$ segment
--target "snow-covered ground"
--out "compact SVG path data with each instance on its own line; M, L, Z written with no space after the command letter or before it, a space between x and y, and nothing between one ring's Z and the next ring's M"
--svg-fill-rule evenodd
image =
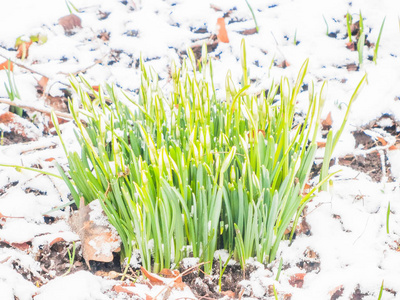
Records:
M266 298L270 285L274 284L280 299L289 294L295 299L377 299L383 282L383 299L400 299L400 151L396 143L400 130L400 2L396 0L378 0L358 1L284 0L278 1L250 0L259 28L256 34L244 35L242 31L254 28L254 21L245 0L164 0L76 0L71 2L80 12L71 11L81 19L81 25L67 33L59 23L59 19L70 14L65 0L19 0L2 3L0 46L0 64L8 58L22 66L14 65L15 83L19 91L21 104L39 109L50 109L46 96L63 97L69 88L68 74L82 72L92 86L111 82L135 96L140 84L139 56L159 73L161 87L169 89L169 66L172 60L179 64L181 54L188 47L208 42L211 36L218 33L217 19L224 17L230 43L219 43L211 53L216 88L224 92L225 74L229 69L238 83L241 75L240 46L242 38L246 40L248 65L254 91L269 88L272 81L286 76L293 82L305 59L311 59L305 82L315 81L316 92L328 80L328 95L322 115L324 119L331 113L333 131L338 129L345 114L348 101L364 74L368 73L368 81L351 110L348 122L334 154L336 158L352 154L364 156L373 153L391 165L391 178L386 175L385 165L379 182L374 182L369 175L345 166L334 165L331 170L343 169L335 178L329 192L320 193L308 206L306 218L311 234L299 234L290 247L286 241L282 243L277 262L271 266L274 275L261 267L243 282L243 298ZM126 287L131 293L126 294L115 288L121 283L82 271L64 276L43 277L43 269L36 259L44 247L61 238L66 242L78 241L79 237L71 231L67 221L68 211L56 211L43 216L53 208L66 202L67 188L61 180L24 170L0 167L0 299L26 299L139 299L147 295L163 297L162 288L137 283L135 287ZM17 122L27 130L26 135L35 141L0 146L0 163L42 168L56 174L54 159L62 164L67 162L57 137L43 134L46 117L32 110L27 112L37 126L28 130L24 119ZM346 16L348 11L357 22L361 11L368 42L376 44L383 20L386 16L376 64L367 58L374 56L374 47L363 46L364 63L354 72L346 66L359 63L359 52L346 49L347 37ZM17 59L15 45L17 37L27 41L29 36L47 36L45 44L33 43L25 60ZM387 141L368 149L356 144L353 131L360 131L380 142L378 137ZM0 129L6 133L14 125L1 118L10 106L0 102ZM196 298L187 286L183 291L173 290L169 299ZM6 72L0 69L0 101L9 99L3 82L8 82ZM38 82L43 76L49 79L41 97L37 91ZM72 135L72 123L63 124L67 142ZM284 267L278 281L274 281L281 256ZM308 93L303 91L298 99L307 99ZM381 124L370 128L363 127L368 123ZM280 66L284 60L289 64L285 69ZM390 210L387 233L387 215L389 202ZM392 127L392 135L382 129ZM377 122L384 115L391 117Z

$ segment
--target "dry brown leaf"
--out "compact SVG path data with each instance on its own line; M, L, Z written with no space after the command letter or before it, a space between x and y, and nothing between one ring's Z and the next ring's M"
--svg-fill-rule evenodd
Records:
M387 145L387 141L383 138L378 136L377 138L378 140L382 145L382 146L386 146Z
M339 285L329 292L329 295L331 300L335 300L339 298L341 296L342 296L344 289L343 285Z
M225 296L227 296L231 298L235 298L235 296L236 296L234 292L230 290L226 291L222 291L221 294Z
M332 119L331 112L329 112L327 116L324 120L321 121L321 125L322 125L324 130L329 130L327 129L331 128L333 120L332 122Z
M161 285L165 284L165 281L164 283L163 278L153 273L151 273L144 268L142 267L140 268L142 272L149 280L152 285Z
M281 63L276 65L277 67L285 69L286 68L289 66L290 66L290 64L287 60L283 60Z
M6 69L10 69L8 70L13 71L13 64L10 60L10 63L7 59L6 61L0 64L0 70Z
M28 41L30 42L23 42L18 46L17 53L16 57L23 60L28 57L29 52L29 48L32 43L32 41Z
M51 246L54 245L56 243L65 241L62 237L58 237L56 238L48 244Z
M105 226L103 222L108 222L104 212L100 208L100 204L98 200L95 200L86 206L84 205L84 201L82 196L79 210L72 215L69 220L69 223L72 229L79 235L82 245L82 255L87 265L90 269L89 261L111 262L114 259L113 252L119 252L121 242L119 237L109 223ZM102 218L100 222L98 218Z
M211 7L214 11L219 12L217 11L221 11L223 10L219 7L213 4L210 4L210 9Z
M289 280L289 284L293 286L294 287L301 288L303 286L304 282L304 278L306 274L307 273L296 273L295 275L291 276L291 278Z
M351 64L346 65L347 70L350 71L357 71L359 69L358 65L354 63L349 63Z
M68 101L66 97L59 96L55 96L55 97L48 94L44 96L46 97L45 98L44 101L46 105L50 106L50 107L59 112L63 112L67 113L69 112L68 105L67 106Z
M324 148L326 146L326 142L317 142L317 148Z
M19 243L11 242L4 240L0 240L0 242L4 243L14 248L18 249L22 251L24 251L28 250L31 246L29 242L31 242L31 240L25 242Z
M347 42L346 44L346 48L352 51L357 51L357 43L355 42Z
M50 79L44 76L43 75L39 81L38 80L38 84L44 91L46 87L47 85L49 80Z
M245 35L251 35L257 33L257 29L255 28L250 28L252 29L247 29L243 31L239 32L240 34Z
M69 33L75 29L76 28L82 28L81 23L81 19L77 16L73 14L70 14L59 19L59 24L63 27L65 32L68 33Z
M125 293L129 295L134 295L136 294L132 291L126 288L127 287L133 287L136 285L133 283L121 283L123 284L118 284L113 286L112 290L116 292L117 293L121 293L121 292Z
M225 19L223 18L218 18L217 23L217 32L218 32L217 36L219 41L223 43L229 43L229 40L225 24Z

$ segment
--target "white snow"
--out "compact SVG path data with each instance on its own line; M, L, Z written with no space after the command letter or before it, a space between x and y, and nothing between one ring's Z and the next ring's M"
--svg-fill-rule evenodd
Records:
M324 80L328 81L328 93L322 116L332 115L334 131L339 129L350 99L362 76L368 73L368 81L353 106L345 129L334 152L335 157L353 153L365 154L364 148L354 149L355 141L351 132L385 114L391 115L395 121L400 121L400 32L398 19L400 2L395 0L344 1L288 0L269 2L262 0L250 0L260 29L258 34L243 36L239 32L254 27L254 20L244 0L166 0L140 1L98 0L71 1L78 8L83 27L67 37L57 19L70 14L64 0L20 0L1 3L4 13L0 19L0 56L0 63L9 58L37 72L33 74L21 67L14 66L14 76L23 104L42 108L46 105L36 94L35 86L43 74L50 79L45 91L55 97L63 95L62 89L70 87L68 74L86 70L84 76L91 85L117 84L136 100L135 90L140 87L140 70L134 66L141 56L160 76L160 87L169 91L169 69L172 59L179 65L179 53L191 45L205 42L212 33L216 33L216 20L232 9L226 25L230 43L220 43L211 54L217 93L225 97L225 74L229 69L237 87L241 78L240 45L242 38L246 40L248 68L254 83L253 91L270 88L272 80L276 82L284 75L293 83L305 59L310 59L306 83L315 82L315 92L319 91ZM311 227L311 236L298 236L289 248L287 240L283 242L271 272L261 267L242 283L254 297L263 297L269 285L274 284L278 292L292 293L294 299L326 299L336 287L343 285L342 299L349 299L357 287L371 299L377 299L382 279L386 288L399 294L400 262L399 240L400 230L400 150L380 149L390 162L395 182L372 182L369 176L345 167L335 166L331 170L344 169L334 179L334 183L329 192L321 193L309 203L307 221ZM6 189L0 196L0 214L14 218L1 219L0 241L12 243L32 242L31 254L12 248L0 248L0 298L25 300L80 299L123 299L110 291L114 282L83 271L55 279L39 288L21 276L11 265L16 261L33 272L41 271L34 257L39 247L60 237L69 243L78 239L66 223L68 210L51 213L57 220L52 225L45 224L42 214L66 202L68 190L62 180L23 170L0 167L0 189ZM39 164L47 171L57 173L53 162L44 160L53 158L64 167L67 161L57 137L43 137L40 129L23 119L24 124L29 124L34 142L0 147L0 163L28 166ZM358 62L358 53L346 49L346 12L350 13L356 22L361 10L369 41L376 43L382 22L386 16L376 64L367 59L374 54L374 48L364 47L364 62L359 71L347 71L346 64ZM293 287L287 282L291 276L302 271L296 265L303 257L307 248L317 253L321 262L320 271L307 273L302 289ZM23 61L16 59L15 40L22 35L25 39L40 33L47 36L46 44L31 44L28 58ZM72 151L79 150L72 122L60 126L66 146ZM138 284L131 290L141 297L156 296L163 288ZM3 82L7 82L6 72L0 69L0 99L9 99ZM280 256L289 268L282 271L279 282L274 280ZM299 93L299 110L308 104L308 93ZM182 297L195 298L186 288L182 293L172 293L170 299ZM384 118L377 124L382 127L394 125L392 119ZM284 69L270 65L274 61L278 64L287 59L290 65ZM23 192L27 188L45 191L46 196ZM326 36L325 17L330 32L337 33L337 39ZM389 235L386 231L387 207L390 202ZM102 31L111 34L107 42L97 37ZM385 290L382 299L395 299L395 294ZM227 253L219 250L214 257L227 259ZM374 137L383 136L383 132L374 130L367 133ZM183 264L190 266L196 264L196 259L185 259ZM0 104L0 114L9 110L8 105ZM206 28L209 33L193 33L198 28ZM0 123L0 128L6 133L11 127ZM130 264L140 265L135 254ZM217 6L223 11L215 11L209 4ZM101 21L101 13L111 13ZM300 44L294 46L294 34ZM5 187L18 181L15 186Z

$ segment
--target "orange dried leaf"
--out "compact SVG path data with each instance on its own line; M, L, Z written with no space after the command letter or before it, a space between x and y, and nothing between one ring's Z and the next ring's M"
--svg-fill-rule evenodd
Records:
M292 285L294 287L301 288L303 286L304 282L304 278L306 274L307 273L296 273L295 275L291 276L291 278L289 280L290 285Z
M383 145L381 146L386 146L387 145L387 141L383 138L381 137L377 137L378 141Z
M317 148L324 148L326 146L326 142L317 142Z
M121 292L125 293L129 295L134 295L136 294L132 291L126 288L127 287L123 284L121 285L114 285L112 289L113 291L117 293L121 293ZM133 284L132 286L134 286Z
M97 92L99 91L99 86L98 85L96 86L92 86L93 90Z
M332 119L331 112L329 112L327 116L324 120L321 121L321 125L325 128L329 128L331 127L333 122Z
M235 298L235 296L236 296L234 292L230 290L226 291L222 291L221 294L225 296L227 296L231 298Z
M344 289L343 285L339 285L329 292L329 296L332 297L329 299L336 299L340 297L341 296L342 296Z
M52 241L51 241L49 245L51 246L55 244L56 243L65 241L62 237L58 237L56 238Z
M10 69L8 70L13 71L13 64L10 60L10 63L7 59L6 61L0 64L0 70L6 69Z
M218 18L217 23L217 29L218 33L217 36L219 41L223 43L229 43L229 40L225 24L225 22L224 18Z
M38 85L44 90L46 87L49 80L50 79L44 76L43 75L39 81L38 80Z
M151 273L144 268L142 267L140 268L143 274L149 279L151 284L153 285L164 284L164 283L163 279L159 276L155 274Z
M29 48L32 43L32 41L28 41L30 42L21 42L23 43L19 45L18 48L16 57L23 60L28 57L29 49Z

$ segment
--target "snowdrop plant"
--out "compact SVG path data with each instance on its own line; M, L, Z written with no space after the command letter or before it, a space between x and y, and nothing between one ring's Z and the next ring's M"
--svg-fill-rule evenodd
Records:
M268 93L263 92L258 96L249 92L249 81L244 40L241 45L243 78L239 87L235 84L229 71L225 79L225 97L221 99L217 95L213 81L213 67L204 45L201 59L197 62L190 48L180 68L171 63L172 92L166 96L159 87L157 74L141 62L141 87L137 101L125 95L126 106L117 96L114 87L108 85L96 93L82 77L80 83L71 81L79 99L70 100L70 108L77 126L76 135L81 147L81 153L71 152L63 145L69 161L68 174L58 167L78 207L82 196L86 204L98 198L110 222L117 230L123 243L122 257L130 258L133 250L139 251L143 267L155 272L178 265L182 258L192 256L200 258L206 273L211 273L214 253L217 249L226 249L244 268L246 259L255 256L260 263L274 261L280 243L295 216L297 221L302 209L318 189L332 175L327 175L307 194L304 190L317 148L316 140L322 106L325 99L325 84L320 94L310 93L308 109L301 118L295 117L297 98L307 71L308 59L304 63L293 86L286 77L271 85ZM87 89L94 97L90 98Z

